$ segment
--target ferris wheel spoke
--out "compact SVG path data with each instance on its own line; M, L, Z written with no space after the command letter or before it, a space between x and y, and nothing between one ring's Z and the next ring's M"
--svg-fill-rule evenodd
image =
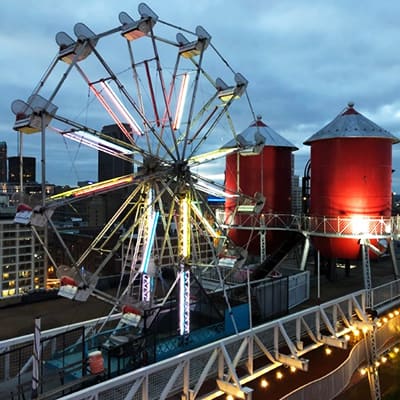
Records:
M216 99L218 95L218 91L215 91L208 100L207 100L194 117L192 117L187 129L190 129L190 132L196 126L196 122L200 120L209 109L212 105ZM216 111L218 110L218 106L214 106L212 111L208 115L205 119L190 138L187 138L188 144L191 144L211 119ZM217 89L216 83L214 79L201 67L200 63L196 61L192 56L189 59L196 69L196 71L200 72L213 87ZM181 135L178 141L179 142L183 141L187 136L186 131Z
M109 136L92 128L86 126L80 123L64 117L60 115L54 114L52 118L69 126L67 129L63 129L50 126L48 128L62 135L67 133L66 137L79 142L80 140L84 144L94 148L100 151L102 151L108 147L111 148L115 145L118 146L117 151L113 155L117 156L117 153L123 153L130 150L135 153L145 156L150 156L150 153L137 146L135 142L131 143L127 143L118 139ZM86 132L88 135L81 134L80 132ZM76 129L71 129L72 127Z
M99 182L69 190L55 195L49 196L46 200L44 209L48 208L57 207L77 201L81 200L89 196L93 196L106 193L126 187L134 184L135 178L136 177L132 174L123 176Z
M236 139L236 133L232 125L232 121L228 111L231 106L235 100L240 98L246 90L248 83L247 79L243 77L240 73L236 73L234 77L235 81L235 86L228 86L221 78L217 78L216 82L217 90L217 97L222 101L223 105L219 113L218 113L208 129L205 129L199 141L190 154L189 158L196 153L208 138L211 133L220 121L223 116L226 116L231 127L232 134Z
M84 53L86 48L89 48L89 41L85 41L82 45L82 46L74 56L71 63L68 65L66 70L64 73L62 78L57 85L50 96L48 100L50 103L54 99L60 90L73 68L77 63L79 59L81 54ZM61 58L58 59L61 60Z
M189 108L186 131L185 132L183 143L182 157L185 158L186 153L186 149L189 139L190 129L191 123L193 116L196 102L197 98L197 94L199 86L199 82L200 72L201 72L200 67L203 61L204 51L207 46L209 40L206 42L202 42L202 49L201 47L199 66L196 71L193 92L191 102Z
M213 195L217 197L230 198L237 198L242 196L241 193L226 189L224 185L207 178L203 175L192 173L192 184L196 190L203 193L207 193Z
M176 114L179 110L176 110L174 120L172 119L171 100L174 93L176 83L177 79L177 73L180 59L179 54L176 58L171 80L168 95L166 92L163 75L162 68L159 62L158 56L156 56L158 73L160 81L163 94L164 106L164 110L160 125L160 137L163 138L166 134L165 132L167 128L172 141L171 152L174 148L176 160L180 158L178 144L177 139L176 141L175 131L177 128ZM156 154L159 154L160 148L160 143L157 144Z
M109 75L111 79L115 82L118 88L124 95L133 108L140 117L144 125L151 133L172 159L175 159L175 157L168 147L159 135L156 130L143 112L132 97L128 92L125 87L100 54L94 47L93 52L99 60ZM163 93L165 90L165 86L162 80ZM140 134L144 134L143 133L139 127ZM165 92L164 95L165 98Z
M188 144L192 144L203 131L204 129L207 125L212 119L218 110L218 106L214 106L212 110L211 111L202 123L198 129L194 132L190 138L188 138ZM203 110L200 111L202 112L197 115L200 117L203 115ZM211 98L211 102L212 101L216 98L216 95ZM190 158L191 156L187 157ZM204 111L206 110L205 108Z
M90 253L94 250L99 251L103 251L107 252L106 245L110 239L121 227L121 225L126 218L134 212L135 208L139 206L134 200L140 192L143 184L139 184L129 195L112 217L95 238L85 252L83 252L81 256L77 262L78 265L81 265ZM127 210L127 214L123 214L125 210ZM136 226L134 224L133 228ZM129 207L133 205L133 207Z
M140 81L138 72L134 57L131 41L127 40L128 49L130 61L130 65L132 69L133 77L136 88L136 91L138 100L138 106L141 115L144 115L145 109L143 97L142 92L140 85ZM147 143L147 148L149 152L151 148L150 143L150 139L148 134L148 130L147 126L144 126L144 131ZM154 91L151 85L151 81L149 81L152 99L154 99ZM156 110L156 114L155 119L158 120L158 115ZM145 65L148 69L146 61ZM153 103L154 105L154 100Z
M232 147L227 147L221 148L207 152L196 155L191 156L188 160L188 166L193 167L201 165L217 160L230 154L238 152L244 149L244 147L238 147L234 146Z
M196 133L195 138L199 135L201 136L197 143L193 148L191 152L188 157L189 158L196 154L214 130L220 121L222 117L226 115L226 112L229 106L229 104L227 104L223 106L223 108L218 112L220 113L216 113L217 110L215 110L216 115L210 125L204 132L200 133L200 132Z
M33 91L31 95L31 97L35 97L39 92L41 88L46 82L48 78L49 78L56 67L59 61L58 53L51 62L47 69L40 80L36 87ZM53 98L54 96L57 93L54 93Z
M161 91L163 102L165 108L164 115L161 122L161 139L166 125L168 126L175 151L175 156L173 157L176 161L180 158L179 151L175 137L173 126L172 115L170 107L170 102L172 94L175 84L176 72L178 68L179 62L179 54L175 63L174 72L171 84L169 95L168 96L164 77L163 68L161 63L158 49L156 40L152 29L150 35L150 36L155 57L156 67L157 65L158 78L160 83ZM158 154L160 146L163 146L163 141L159 140L156 152ZM165 125L165 119L168 122ZM169 151L170 156L172 151Z
M152 106L154 114L154 118L156 127L160 127L160 118L157 106L155 95L150 72L148 62L149 61L145 60L144 65L146 71L146 75L148 82L151 99ZM151 150L150 131L145 125L146 140L149 151ZM138 87L138 95L141 102L141 108L144 114L145 109L143 103L143 96L142 98L139 84ZM155 155L159 155L159 151L160 145L158 145L158 150L154 152ZM137 81L137 79L134 80Z
M159 190L165 195L163 196L159 196L158 208L159 207L164 230L163 237L159 252L160 256L159 257L160 261L167 260L172 265L176 265L177 261L176 240L177 242L177 201L176 196L172 188L177 183L172 179L167 180L158 182L161 187ZM169 196L168 199L165 203L165 196ZM164 266L164 263L160 264Z
M210 222L206 217L206 213L201 210L195 203L202 204L206 204L208 199L199 196L197 191L193 191L193 196L196 196L196 201L192 201L190 205L194 215L199 222L202 227L202 231L204 229L208 236L212 237L214 239L218 239L221 235L214 229L215 228L211 225L215 223L215 216L211 209L207 206L205 211L208 213L208 217L214 221Z

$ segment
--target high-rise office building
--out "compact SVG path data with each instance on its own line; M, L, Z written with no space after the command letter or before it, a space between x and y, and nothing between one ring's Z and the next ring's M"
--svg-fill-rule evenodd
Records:
M0 300L7 297L14 296L19 296L32 290L45 287L45 280L46 274L44 268L44 251L40 243L29 227L15 224L12 218L8 219L0 219Z
M103 225L109 221L121 204L127 193L126 189L121 189L116 191L112 191L103 195L100 199L93 200L92 210L95 210L89 214L91 223ZM98 154L98 181L102 181L130 174L133 172L133 164L129 162L99 151ZM127 143L128 140L118 126L119 125L108 125L103 127L102 132L106 135ZM130 130L130 126L125 124L126 130Z
M129 174L133 172L133 167L132 163L126 161L113 156L103 152L98 152L98 181L102 181ZM129 142L125 136L118 126L119 125L113 124L115 125L108 125L103 127L102 132L104 134L117 139L124 142ZM128 125L126 129L131 129Z
M7 146L6 142L0 142L0 182L4 182L3 183L7 181Z
M23 183L32 183L36 182L36 157L22 157L22 163ZM20 183L20 170L21 158L17 156L13 157L8 157L8 182L13 183Z

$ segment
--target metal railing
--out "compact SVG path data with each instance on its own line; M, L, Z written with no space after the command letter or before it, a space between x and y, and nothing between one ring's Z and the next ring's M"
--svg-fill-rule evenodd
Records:
M236 385L240 388L268 372L293 360L306 365L304 360L309 352L329 342L340 347L345 343L345 336L352 332L353 324L367 318L364 308L366 293L362 290L357 292L270 322L157 363L131 372L80 391L63 397L66 400L90 399L135 400L162 400L174 395L180 395L182 399L213 399L223 394L216 384L216 378ZM399 302L400 290L400 281L395 281L373 289L374 308L389 304L393 306ZM392 333L382 329L382 344ZM262 360L261 366L256 367L256 360ZM0 343L3 348L6 343Z
M85 350L85 342L84 327L81 326L74 329L69 329L62 332L41 338L41 350L39 355L41 368L40 371L41 378L38 390L39 393L47 392L55 387L63 385L70 377L77 377L81 378L86 375L85 360L86 355ZM25 341L24 345L10 346L8 350L0 352L0 394L0 399L6 399L23 400L30 397L32 385L32 365L33 341Z
M333 399L347 387L356 370L366 363L367 357L365 338L356 343L353 347L348 358L339 366L329 374L317 380L300 387L288 394L280 398L280 400L308 400L314 398L329 400ZM376 338L378 343L378 356L380 356L389 350L396 342L400 341L400 333L397 328L400 323L400 317L395 317L387 324L377 330ZM389 341L385 340L389 337L394 340Z
M252 215L248 215L241 223L226 225L226 229L255 230L283 230L298 231L313 236L347 237L352 238L356 238L362 235L372 238L387 238L391 237L395 239L399 238L400 228L400 216L380 217L363 215L351 217L310 216L306 215L283 214L269 213L271 214Z

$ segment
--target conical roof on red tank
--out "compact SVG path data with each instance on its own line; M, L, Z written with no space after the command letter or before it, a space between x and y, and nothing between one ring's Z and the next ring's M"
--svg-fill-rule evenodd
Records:
M354 103L349 102L345 110L342 112L333 120L304 142L305 145L309 145L313 142L320 140L339 138L379 138L391 140L394 143L398 143L400 140L388 131L379 126L358 112L354 107Z
M258 146L260 145L276 147L287 147L293 150L299 150L296 146L287 140L271 128L262 121L261 116L257 116L257 120L250 125L249 127L239 134L238 134L236 139L233 139L221 147L224 148L228 148L244 146Z

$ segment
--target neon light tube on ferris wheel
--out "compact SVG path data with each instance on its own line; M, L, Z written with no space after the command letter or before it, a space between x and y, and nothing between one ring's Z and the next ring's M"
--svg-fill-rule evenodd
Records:
M194 184L195 188L199 189L199 190L219 197L232 198L239 197L239 195L238 194L230 193L227 192L222 189L218 189L220 188L208 184L204 182L197 182L195 183Z
M112 109L100 92L95 88L94 84L89 83L89 87L96 97L100 102L121 130L131 143L135 143L134 142L131 136L131 133L127 131L127 130L116 114Z
M190 220L189 216L190 216L189 202L188 198L183 198L185 199L182 199L180 204L181 220L183 226L181 227L182 239L183 248L181 249L182 253L181 255L185 258L189 256L190 236Z
M178 98L173 125L173 130L178 130L180 127L181 122L186 101L187 94L189 83L189 74L185 72L182 76L182 80Z
M134 178L132 175L125 176L114 178L104 181L95 183L82 187L77 188L64 192L49 197L50 200L57 200L69 198L74 197L78 197L87 194L92 194L98 192L125 185L132 182Z
M151 251L156 233L156 229L158 221L159 213L158 211L154 213L154 214L150 221L149 220L150 227L148 235L148 240L147 240L144 252L143 257L142 265L140 270L144 273L147 273L148 267L150 261Z
M143 135L143 132L136 121L135 120L123 104L119 98L111 88L108 84L108 83L104 81L100 81L100 85L106 93L117 109L129 124L134 132L139 135Z
M212 161L225 156L234 152L237 152L239 148L233 147L231 148L223 148L204 153L197 155L191 156L189 159L189 165L202 163Z
M133 151L113 143L107 141L101 138L87 132L83 131L61 131L59 133L66 137L79 143L82 143L96 149L107 153L113 155L123 154L128 156L133 154Z
M73 194L74 197L78 197L83 195L90 194L116 188L120 186L124 185L133 181L133 176L128 176L120 177L111 179L106 181L97 183L84 187L81 189L76 190Z

